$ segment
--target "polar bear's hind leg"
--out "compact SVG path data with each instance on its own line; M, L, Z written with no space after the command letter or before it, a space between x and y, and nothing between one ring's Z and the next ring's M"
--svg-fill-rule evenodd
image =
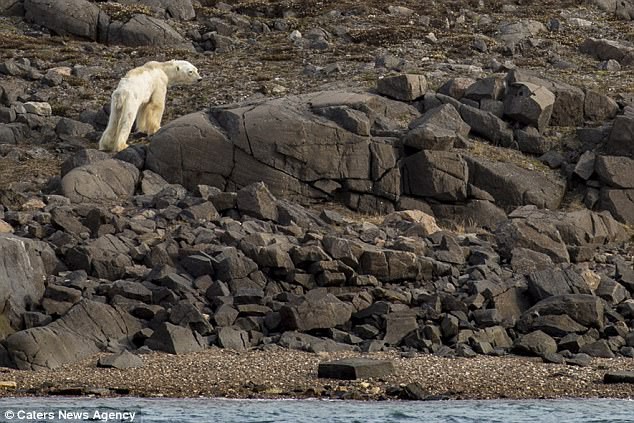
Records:
M146 104L144 108L144 117L146 125L146 133L150 135L154 134L160 129L161 125L162 116L164 112L167 87L160 87L152 95L149 103Z

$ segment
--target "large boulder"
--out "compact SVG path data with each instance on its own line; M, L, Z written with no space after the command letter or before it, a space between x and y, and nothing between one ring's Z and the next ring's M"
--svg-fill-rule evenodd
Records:
M626 115L617 116L615 120L609 135L608 140L605 146L605 150L606 154L618 156L626 156L634 159L634 117Z
M554 94L545 87L536 85L529 82L515 82L510 86L504 102L504 114L510 118L525 125L530 125L542 132L549 123L552 113L555 98Z
M554 94L555 98L552 110L550 124L556 126L576 126L581 124L584 119L584 106L585 94L583 90L577 87L557 81L543 78L525 70L517 69L513 69L506 75L507 84L512 85L518 82L528 82L545 88Z
M634 160L628 157L618 156L598 156L595 161L595 171L603 183L612 187L626 189L634 189L634 172L631 171L634 169Z
M594 327L598 329L602 329L604 324L604 304L602 299L594 295L582 294L566 294L547 297L542 300L526 311L521 320L529 319L533 316L558 315L567 315L575 321L580 324L587 327Z
M190 20L195 18L196 14L191 0L122 0L118 3L132 5L141 4L163 12L166 18L169 18L183 20Z
M617 220L626 224L630 225L634 224L634 189L611 189L607 187L601 188L600 197L600 207L605 210L609 211Z
M403 144L409 147L421 150L427 149L438 150L450 150L459 136L467 136L471 128L462 119L455 107L450 104L444 104L425 112L425 114L411 123L410 126L411 130L407 133L403 140Z
M581 44L579 48L581 52L590 55L599 60L607 60L611 59L616 60L622 65L628 66L634 64L634 47L615 40L601 39L589 37Z
M107 32L110 19L96 4L85 0L24 0L25 15L26 19L43 26L61 35L74 35L94 41L105 41L105 36Z
M262 180L274 195L292 200L305 201L309 199L333 198L338 191L350 190L371 196L375 190L377 195L393 199L398 196L399 176L395 153L396 138L375 136L404 129L404 124L420 115L412 106L376 95L338 91L326 91L244 104L213 108L209 113L196 113L182 117L166 125L153 137L148 151L147 166L170 182L179 183L193 190L200 182L223 189L237 189Z
M523 168L513 163L493 161L482 157L472 156L464 156L469 168L469 182L476 187L488 193L494 198L497 205L504 208L508 211L523 205L534 205L540 208L545 208L553 210L558 209L564 196L566 188L565 180L555 173L547 170L541 171L531 171Z
M31 305L40 303L45 290L45 279L58 267L58 261L53 250L45 242L23 238L9 234L0 234L0 340L5 338L10 333L23 328L22 315Z
M82 300L71 308L63 317L45 326L28 329L15 333L7 338L7 349L13 361L18 368L24 370L32 370L53 369L65 364L76 361L107 348L116 348L128 345L134 333L141 329L140 323L126 312L106 304L88 300Z
M63 194L75 203L88 202L105 202L128 198L133 195L140 175L139 171L133 164L113 159L99 161L73 169L62 178L61 184Z
M420 197L427 197L442 201L460 201L467 198L467 181L469 177L467 165L460 154L452 152L424 150L405 159L403 163L403 192L408 195Z
M317 288L308 292L302 302L296 305L284 305L280 310L283 326L289 330L308 331L314 329L323 329L332 328L345 323L350 319L352 311L351 307L327 292L326 288Z
M113 21L108 28L108 43L113 44L119 44L129 46L144 46L146 45L179 48L193 50L192 44L188 41L166 22L156 18L142 14L135 14L127 22Z

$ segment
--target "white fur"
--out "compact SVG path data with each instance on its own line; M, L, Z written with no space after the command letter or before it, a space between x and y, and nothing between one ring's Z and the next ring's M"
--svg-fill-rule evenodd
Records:
M167 87L177 84L193 83L202 79L199 74L197 68L188 61L178 60L173 60L165 62L152 61L131 70L122 78L112 95L111 108L108 125L101 137L98 149L108 151L120 151L128 147L127 140L136 118L136 129L151 136L159 130L164 109Z

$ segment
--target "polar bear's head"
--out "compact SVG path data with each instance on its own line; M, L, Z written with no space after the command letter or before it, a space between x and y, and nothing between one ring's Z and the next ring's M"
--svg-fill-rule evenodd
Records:
M177 84L185 84L199 82L203 79L199 74L197 68L189 62L184 60L172 60L167 63L166 75L167 73L170 85Z

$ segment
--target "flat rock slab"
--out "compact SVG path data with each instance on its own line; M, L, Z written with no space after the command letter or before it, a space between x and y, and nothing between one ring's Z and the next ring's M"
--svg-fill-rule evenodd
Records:
M619 383L627 383L634 384L634 371L614 371L612 372L607 372L604 376L604 383L608 384Z
M382 360L376 360L360 358L352 358L320 363L318 367L318 378L325 378L351 380L383 377L392 373L395 369L392 361Z

